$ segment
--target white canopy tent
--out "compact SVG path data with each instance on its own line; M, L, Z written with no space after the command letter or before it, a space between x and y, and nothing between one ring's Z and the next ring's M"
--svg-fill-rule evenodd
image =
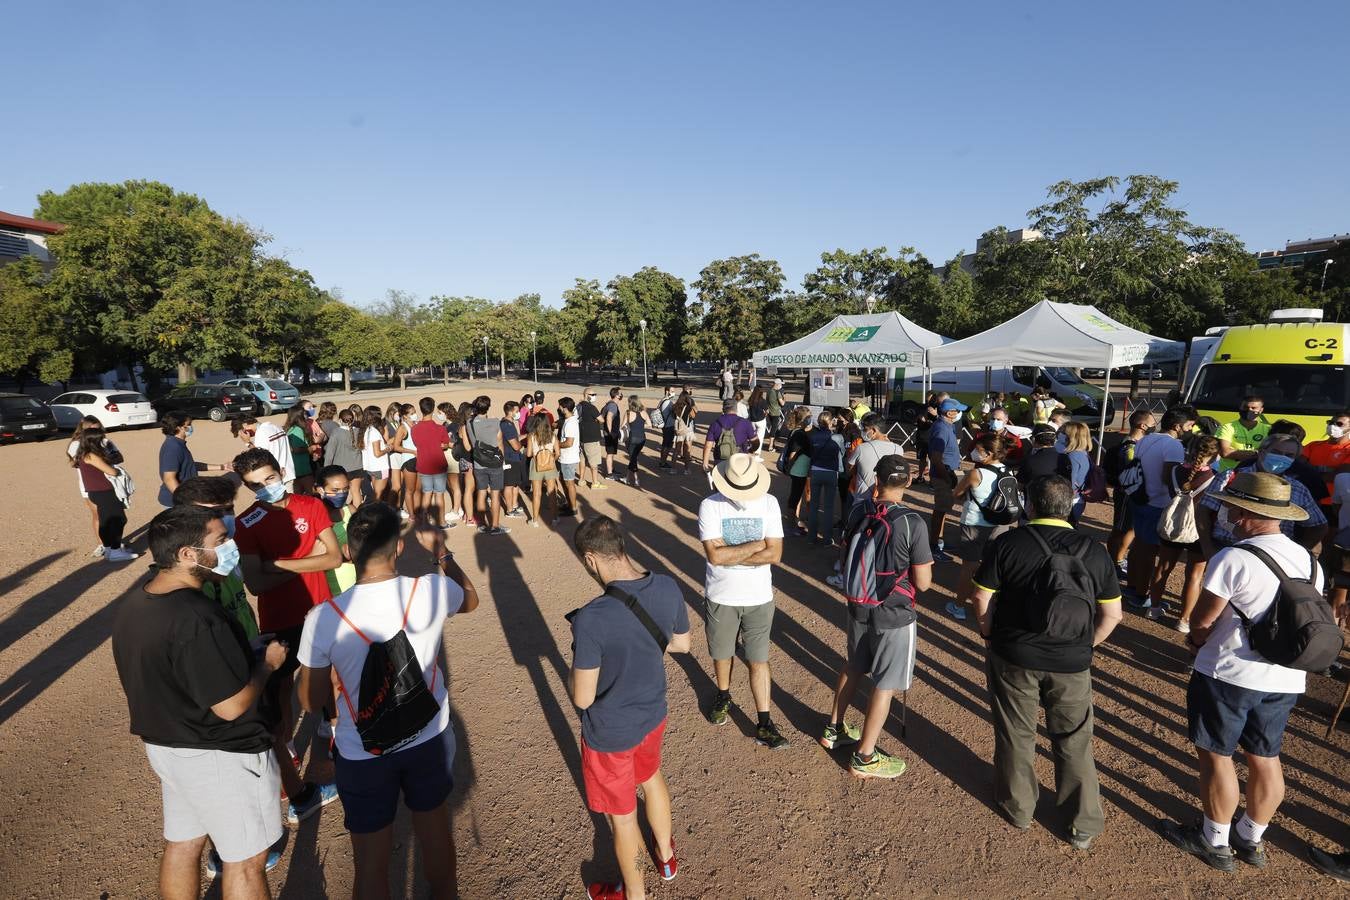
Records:
M752 359L754 366L825 367L867 368L876 367L923 367L928 349L943 344L945 338L919 326L896 312L859 315L841 315L816 331L786 345L754 353Z
M985 367L996 365L1103 367L1107 371L1099 429L1098 462L1106 423L1106 410L1109 402L1110 374L1113 368L1143 363L1179 360L1184 356L1184 343L1156 337L1122 324L1093 307L1043 300L1012 319L971 337L934 347L927 354L928 368L935 369Z

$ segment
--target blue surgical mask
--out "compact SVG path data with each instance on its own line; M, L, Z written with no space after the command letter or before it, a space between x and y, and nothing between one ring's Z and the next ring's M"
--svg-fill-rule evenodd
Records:
M995 432L1001 432L1006 426L1006 422L1003 420L992 420L990 423L991 430Z
M310 408L305 410L306 417L313 418L316 414L316 409Z
M208 570L220 576L229 576L238 565L240 560L240 551L233 539L229 539L211 550L216 554L217 563L213 566ZM204 550L208 548L194 548Z
M1294 461L1294 457L1271 453L1263 454L1261 465L1264 470L1272 474L1282 474L1288 470L1292 465Z
M258 500L268 503L275 503L284 497L286 493L286 489L283 482L278 481L255 489L255 495Z
M233 538L235 533L236 517L234 513L227 513L221 516L222 522L226 528L227 538Z
M324 499L329 505L337 509L341 509L347 502L349 495L349 491L342 491L332 494L325 494Z
M185 434L185 438L193 436L194 431L194 425L189 425L186 429Z

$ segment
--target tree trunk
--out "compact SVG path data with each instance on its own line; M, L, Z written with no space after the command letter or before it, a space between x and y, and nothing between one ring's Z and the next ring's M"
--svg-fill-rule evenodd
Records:
M138 383L135 371L136 363L136 359L128 359L126 363L129 375L129 379L131 384L132 390L141 391L141 388Z
M177 374L179 385L195 382L197 377L196 367L186 362L177 362Z
M447 363L442 366L443 381L443 385L448 386L449 382L449 364Z
M351 373L350 367L344 367L342 368L344 387L345 393L349 394L352 392Z
M407 387L407 373L402 371L401 370L398 374L400 385L400 391L406 391Z
M499 351L500 365L499 375L501 380L505 380L505 369L504 346L502 346Z
M290 374L291 364L294 359L294 356L290 356L282 355L282 372L281 379L289 382Z

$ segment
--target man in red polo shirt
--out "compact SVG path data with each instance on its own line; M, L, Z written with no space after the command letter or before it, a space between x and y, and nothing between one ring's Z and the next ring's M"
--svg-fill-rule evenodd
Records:
M424 521L434 527L453 527L454 523L446 521L446 498L449 466L446 456L450 444L445 426L445 416L438 412L434 398L424 397L418 402L422 417L411 427L410 436L416 449L415 468L419 478L420 493L422 508L418 511Z
M1303 447L1302 455L1307 459L1308 463L1317 469L1324 479L1328 488L1328 495L1320 501L1323 505L1331 505L1334 493L1333 484L1335 477L1341 470L1343 466L1350 466L1350 412L1343 412L1329 420L1326 429L1327 439L1309 443Z
M297 823L337 797L335 784L321 785L302 782L299 772L300 758L292 742L295 720L291 700L293 675L298 666L297 652L307 612L332 597L326 573L342 564L341 549L324 502L312 496L289 494L278 461L268 450L253 448L235 457L232 467L257 500L237 518L235 540L241 553L240 566L245 585L257 598L260 632L273 634L287 649L286 661L268 680L261 707L273 729L273 747L281 773L283 787L291 802L287 820Z

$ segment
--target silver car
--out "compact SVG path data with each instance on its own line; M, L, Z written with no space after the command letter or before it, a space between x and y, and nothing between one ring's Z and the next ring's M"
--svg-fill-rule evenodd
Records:
M271 379L265 379L260 376L244 376L223 381L222 384L240 387L250 393L257 399L262 415L270 415L276 412L286 410L300 401L300 393L298 389L286 381Z

